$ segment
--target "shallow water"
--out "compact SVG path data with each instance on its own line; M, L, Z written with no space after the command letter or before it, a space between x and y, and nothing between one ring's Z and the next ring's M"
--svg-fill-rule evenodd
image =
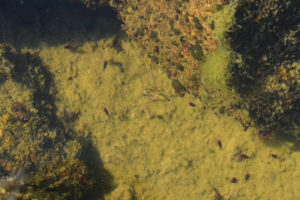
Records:
M70 41L51 43L54 35L50 34L41 39L37 37L28 39L31 44L44 44L39 47L27 45L27 41L16 45L23 51L34 52L42 61L47 70L52 74L57 93L55 97L56 115L61 115L66 111L79 113L75 121L69 126L77 132L91 135L92 143L100 155L101 164L113 177L113 188L102 197L107 200L124 199L191 199L231 199L283 199L290 200L300 198L300 153L291 149L288 143L279 142L272 144L263 143L258 136L258 130L254 127L245 128L244 121L250 121L245 110L232 111L232 116L222 113L222 108L240 97L226 87L226 65L228 56L226 40L221 44L221 48L207 60L201 72L202 90L198 98L187 93L184 97L179 97L172 87L172 81L168 79L166 74L154 65L141 48L127 38L119 38L121 50L114 47L116 35L95 37L101 28L86 38L86 33L78 31ZM4 112L7 105L16 100L30 104L30 94L22 92L23 88L19 85L8 82L1 85L1 111ZM153 89L164 96L157 101L150 97L143 95L144 89ZM224 30L230 21L227 10L217 16L216 23L224 23ZM21 33L28 33L28 29L20 28ZM76 38L83 38L77 47ZM11 29L9 25L15 21L7 22L7 29ZM69 43L73 48L65 48ZM69 35L64 32L61 36Z

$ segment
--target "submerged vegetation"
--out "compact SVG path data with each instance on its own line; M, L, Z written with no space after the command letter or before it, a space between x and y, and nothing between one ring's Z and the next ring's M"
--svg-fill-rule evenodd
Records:
M65 126L62 121L63 119L67 123L75 119L69 117L67 121L64 114L61 119L55 115L56 109L53 101L55 93L55 87L51 78L51 75L43 65L39 57L29 52L19 53L8 45L2 44L0 50L0 73L2 81L1 88L6 84L21 85L23 93L29 93L30 99L23 99L24 102L11 101L9 106L1 109L0 126L0 199L7 199L80 199L84 197L86 192L93 188L102 176L98 176L101 170L101 166L92 166L91 164L95 162L94 158L86 155L91 154L91 148L88 135L80 134ZM102 183L102 185L97 184L97 187L104 188L106 183Z
M289 140L300 142L300 64L300 56L299 52L300 42L300 2L296 0L290 0L286 1L242 1L236 9L235 22L228 33L232 49L237 53L231 64L231 71L232 77L229 84L239 93L248 104L248 108L251 116L264 134L268 135L276 133L285 137Z
M127 199L137 199L153 178L157 181L156 175L172 176L180 170L185 174L196 169L205 159L217 163L222 163L213 157L225 152L228 163L235 162L239 164L255 160L255 151L248 150L234 138L226 138L228 133L223 129L227 124L223 124L221 130L212 128L205 123L212 123L216 128L221 117L226 118L225 113L241 123L245 131L250 127L258 131L265 138L277 136L299 144L300 140L300 4L297 0L277 1L255 1L251 0L234 1L235 16L230 28L223 39L215 37L220 22L215 21L214 14L223 9L232 1L222 0L140 0L67 0L75 4L69 4L64 1L48 1L44 4L37 0L23 6L19 1L4 0L0 4L0 10L3 14L8 7L10 12L28 9L26 14L18 16L11 16L12 23L0 23L0 27L4 30L15 23L24 35L5 34L0 35L0 89L1 95L0 114L0 199L38 199L75 200L100 198L112 190L112 177L104 168L99 155L91 143L90 130L97 130L97 138L101 138L101 128L111 125L113 128L109 137L103 144L107 145L107 153L114 148L114 152L106 156L107 163L115 166L118 173L127 173L130 167L120 169L121 164L125 166L123 156L129 156L128 162L138 163L132 176L134 180L124 181L124 185L128 183ZM90 63L90 57L80 58L68 61L68 69L59 71L68 75L59 77L73 86L74 90L90 88L88 83L80 88L81 81L93 80L96 85L91 93L104 93L90 100L88 94L71 91L69 95L78 95L78 105L84 107L80 100L84 99L94 112L100 112L106 117L102 117L98 113L91 117L93 122L101 124L81 132L73 130L73 126L81 116L81 109L72 109L72 105L58 112L56 96L58 92L51 73L39 55L39 50L54 46L58 46L69 55L83 55L89 52L99 59ZM121 22L127 38L135 41L153 61L151 67L158 66L167 74L169 86L173 88L173 96L159 90L162 86L151 88L144 84L142 73L133 73L128 65L138 61L127 62L120 56L117 60L106 55L107 51L98 41L114 33L114 38L109 46L119 57L124 51L121 39L125 34L119 31ZM220 46L230 54L229 79L225 89L203 84L201 69L216 56ZM121 101L122 106L110 104L123 86L130 83L138 88L142 84L138 81L142 82L144 94L151 101L141 106L138 94L132 94L132 88L126 88L126 95L136 96L128 106ZM147 124L167 124L162 131L154 131L156 135L140 121L135 121L140 133L125 135L131 130L127 123L136 120L135 116L148 120ZM168 110L163 108L156 113L146 107L151 104L169 102L174 108ZM69 17L56 16L70 6L74 6L74 13ZM146 157L147 161L158 169L152 170L144 169L141 156ZM182 108L174 104L178 100L187 101L177 96L192 98L185 103L181 112L176 112ZM216 199L224 199L219 190L209 184ZM82 66L89 69L85 79L78 78ZM122 195L122 182L110 197ZM180 151L183 137L192 142ZM87 51L81 46L88 41L95 41ZM257 178L247 171L244 182ZM228 178L230 183L242 183L241 178ZM119 72L125 77L135 74L133 80L118 78ZM37 14L31 14L30 5L37 5ZM191 116L191 125L185 122L185 112ZM169 126L169 119L177 118L180 122ZM161 138L166 139L167 145L160 150ZM206 148L207 154L200 158L197 153ZM57 2L62 3L61 10L55 10ZM226 127L234 134L238 128ZM30 43L33 36L42 40ZM275 159L281 157L271 152L270 156ZM201 184L197 177L193 177L194 183ZM185 152L191 152L190 159L186 158ZM156 161L152 161L152 153L157 155ZM89 123L82 123L80 128L87 127ZM51 33L60 33L59 37L53 37ZM79 23L71 20L77 15ZM106 90L93 92L104 86ZM99 101L106 93L106 101ZM61 62L57 67L64 67L65 62ZM214 73L220 68L216 67L210 72ZM158 146L148 147L148 142ZM156 80L152 70L152 81ZM245 108L249 112L238 112ZM137 183L144 186L134 188ZM22 42L26 34L29 38ZM117 153L119 160L114 162ZM117 12L120 20L115 19ZM106 80L112 87L105 85ZM77 3L86 5L79 7ZM161 169L163 160L165 166ZM85 15L78 15L81 11ZM149 118L142 117L149 114ZM170 147L172 152L168 154Z
M167 73L169 78L173 80L179 80L188 91L194 94L198 93L199 85L199 80L196 75L199 71L205 60L205 56L212 54L217 48L217 43L214 32L210 25L210 18L216 11L218 6L223 4L221 1L203 0L196 0L186 1L184 0L170 1L161 0L157 1L143 1L127 0L117 6L117 9L121 18L124 23L124 28L129 37L135 40L140 46L145 48L147 53L154 61L160 67Z

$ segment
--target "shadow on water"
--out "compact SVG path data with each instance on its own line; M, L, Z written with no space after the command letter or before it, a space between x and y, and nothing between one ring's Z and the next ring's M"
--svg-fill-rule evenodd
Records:
M6 46L3 56L12 63L9 77L14 81L29 88L33 90L33 106L37 109L39 117L46 117L50 122L49 126L53 128L59 124L59 121L56 116L56 108L54 102L55 101L54 96L56 91L52 76L51 74L44 65L43 62L39 56L29 53L19 53L11 50L10 47Z
M113 178L111 174L106 170L103 167L103 163L101 159L100 158L99 153L96 149L92 143L87 143L84 147L84 151L82 155L81 160L85 162L89 169L91 173L89 174L93 175L96 180L96 182L93 189L91 190L87 193L83 195L82 200L88 199L91 200L95 200L104 199L104 195L107 194L113 190L114 183L113 182Z
M27 0L23 1L17 0L0 0L0 43L8 43L18 49L25 47L32 48L45 48L58 45L72 43L76 45L80 45L87 41L94 41L112 36L120 30L121 23L117 18L117 13L111 8L106 5L95 10L89 9L79 4L71 4L61 0Z

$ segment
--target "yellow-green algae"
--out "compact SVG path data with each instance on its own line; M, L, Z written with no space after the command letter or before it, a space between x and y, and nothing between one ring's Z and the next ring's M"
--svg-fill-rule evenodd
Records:
M215 14L211 19L215 25L215 30L216 38L218 42L218 48L212 55L208 55L205 63L203 67L201 67L200 78L202 82L206 85L215 87L222 88L222 90L226 90L226 79L228 78L226 74L227 72L227 67L230 60L230 46L228 41L224 38L224 34L228 29L232 22L232 17L233 19L235 5L233 5L226 7Z
M250 128L246 131L239 121L229 116L219 114L215 108L206 106L211 104L215 106L221 102L220 97L229 102L233 94L226 89L226 65L229 54L222 40L219 40L221 48L212 56L207 58L205 65L199 74L203 85L203 94L206 98L198 98L188 95L182 98L177 96L171 87L171 82L163 72L154 69L149 58L132 42L122 41L124 51L118 52L111 47L112 39L87 43L79 49L84 53L72 52L60 46L43 49L39 54L49 71L54 74L54 81L57 87L58 93L57 98L58 116L66 109L80 113L79 117L73 126L76 131L90 132L93 136L93 141L100 153L105 168L111 172L114 177L116 188L104 198L110 200L145 199L166 200L187 199L192 200L200 199L211 200L216 199L216 190L226 199L248 200L253 199L292 200L300 198L300 152L290 150L287 145L278 144L276 148L262 143L258 138L256 129ZM156 88L166 95L170 101L153 101L142 95L145 88ZM5 85L1 85L1 107L8 98L16 98L21 100L29 98L21 92L22 88L14 87L16 91L14 97L5 95ZM249 159L240 160L240 153L248 155ZM216 32L223 22L216 20ZM233 177L237 178L238 183L230 183ZM113 63L121 62L123 70ZM114 61L108 63L105 69L103 65L105 61ZM245 181L246 174L250 174L249 180ZM218 144L219 140L223 144L221 149ZM196 107L189 106L191 101ZM276 154L278 158L271 157Z
M256 129L250 128L246 131L238 121L232 117L219 114L216 110L206 106L208 103L190 95L181 98L176 95L171 86L171 82L164 73L151 67L151 62L133 42L122 41L123 51L119 53L110 47L113 40L109 39L85 44L82 48L83 54L70 52L62 47L54 47L40 51L40 56L53 74L59 92L57 105L61 113L66 108L81 113L78 120L74 126L75 130L90 132L99 151L105 168L111 172L114 177L116 187L113 192L107 195L104 199L171 199L216 199L216 188L225 199L289 199L295 199L300 198L300 172L299 167L300 161L299 152L290 150L287 145L279 144L275 147L266 145L259 140ZM225 47L217 51L213 58L208 58L202 72L203 90L218 87L223 91L226 90L224 78L228 54ZM144 88L156 88L165 94L172 101L152 101L143 95ZM103 63L110 60L122 63L123 71L117 66L109 64L103 69ZM251 157L246 159L239 159L241 153ZM223 98L232 97L227 90ZM250 177L246 182L245 175L250 173ZM235 176L237 183L230 182ZM218 144L219 140L223 144L221 149ZM190 102L194 103L196 107L189 106ZM222 22L216 21L216 27ZM211 99L217 103L218 99ZM104 112L105 107L109 113ZM276 154L278 158L271 157Z

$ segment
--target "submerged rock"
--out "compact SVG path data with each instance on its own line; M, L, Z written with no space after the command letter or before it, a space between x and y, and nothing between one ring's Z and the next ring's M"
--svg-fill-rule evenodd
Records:
M296 0L278 1L274 0L268 1L251 1L249 0L240 2L236 9L235 18L235 23L227 34L231 42L231 47L236 53L236 58L231 64L231 70L232 76L230 82L231 86L241 95L248 104L249 111L251 116L262 131L268 134L275 133L282 135L288 139L300 142L300 74L300 56L299 52L300 44L300 2Z

